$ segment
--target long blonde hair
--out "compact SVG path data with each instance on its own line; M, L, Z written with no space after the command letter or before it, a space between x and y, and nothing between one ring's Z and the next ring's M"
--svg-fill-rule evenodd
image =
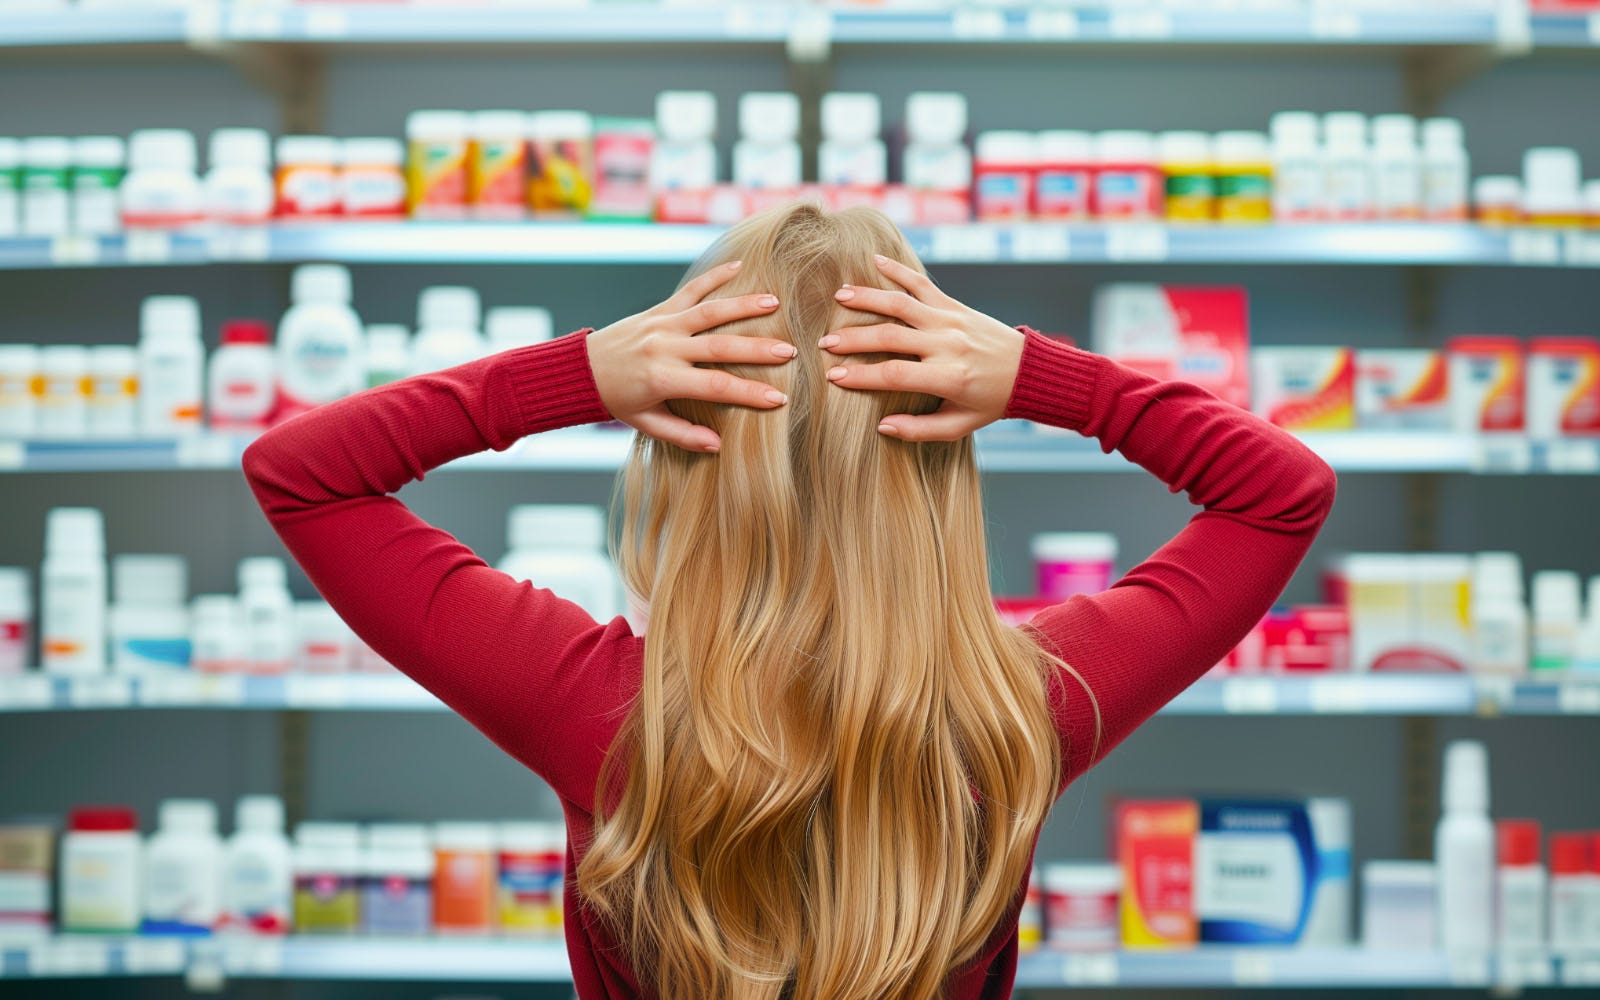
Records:
M838 360L815 346L829 329L884 320L840 307L832 295L843 283L889 287L871 261L874 252L920 267L900 232L878 212L794 206L765 213L732 229L690 273L736 257L744 267L719 297L769 290L781 299L779 312L721 330L780 338L798 346L799 358L779 368L730 367L738 375L770 381L788 394L789 404L772 412L682 401L676 412L720 432L720 455L695 454L639 436L620 480L623 520L618 559L628 587L650 603L640 693L610 750L597 792L595 840L577 871L580 894L627 946L642 983L667 1000L800 997L839 1000L936 997L949 972L974 956L1008 912L1027 876L1032 846L1057 790L1061 754L1046 700L1055 662L1024 634L997 620L988 581L980 484L971 440L917 444L889 439L875 430L881 415L934 410L939 400L919 395L853 391L829 385L823 373ZM886 355L859 355L845 364L883 360Z

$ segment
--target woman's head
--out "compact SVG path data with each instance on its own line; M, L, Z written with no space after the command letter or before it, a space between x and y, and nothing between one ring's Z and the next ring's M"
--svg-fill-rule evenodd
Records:
M645 978L666 998L780 997L934 997L948 969L973 955L1011 904L1027 870L1034 838L1055 792L1060 753L1045 699L1051 663L1029 639L997 621L988 584L981 495L971 441L911 444L876 432L881 416L936 409L932 397L849 390L829 383L824 372L839 361L815 346L829 329L885 320L841 308L833 294L843 284L886 286L872 260L875 252L918 266L903 238L882 214L862 209L833 214L800 205L759 216L732 230L695 270L738 258L743 268L718 296L770 291L781 299L777 313L719 329L789 340L800 354L781 368L732 370L771 382L790 396L788 405L769 411L702 403L675 402L677 412L720 433L720 454L698 454L640 437L621 479L623 524L617 556L629 588L650 604L640 696L610 752L597 799L598 838L579 870L580 891L627 941ZM883 359L856 354L846 364Z

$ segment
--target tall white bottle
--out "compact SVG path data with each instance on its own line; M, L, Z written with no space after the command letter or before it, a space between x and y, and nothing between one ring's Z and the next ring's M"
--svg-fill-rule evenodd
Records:
M510 550L498 569L518 579L529 581L577 604L602 624L623 612L622 591L616 571L605 553L605 512L599 507L581 505L521 505L512 507L507 518Z
M481 307L479 296L473 288L461 286L435 286L425 288L419 296L417 333L412 343L413 371L417 375L433 372L478 359L488 353L488 345L480 331Z
M363 327L351 304L351 283L348 269L335 265L306 265L295 269L291 284L292 307L283 316L278 332L279 419L284 419L364 389Z
M103 518L97 508L53 508L46 517L45 555L41 571L41 660L45 671L66 674L94 674L106 671L107 577Z
M1458 740L1446 745L1442 786L1442 815L1435 832L1435 856L1438 878L1438 921L1441 945L1447 953L1487 954L1492 948L1496 843L1494 827L1489 818L1489 783L1487 750L1480 741Z
M145 846L143 932L159 934L185 934L208 933L217 927L221 913L222 845L216 831L216 809L211 801L200 799L167 799L160 804L158 829Z
M141 432L148 436L167 436L198 433L202 428L204 385L204 356L198 303L191 297L162 295L146 297L141 308L138 397Z
M291 845L284 832L284 809L282 800L274 796L242 796L236 807L236 830L225 847L222 884L223 927L233 932L263 934L281 934L286 932L290 922L293 882Z
M286 584L286 567L281 559L270 557L253 557L241 560L238 568L239 602L243 620L245 665L248 672L259 674L282 674L290 669L294 656L293 601Z

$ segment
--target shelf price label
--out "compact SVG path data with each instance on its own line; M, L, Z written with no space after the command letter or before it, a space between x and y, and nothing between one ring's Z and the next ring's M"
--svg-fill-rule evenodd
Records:
M1472 471L1481 474L1522 474L1530 471L1532 464L1532 450L1528 439L1515 435L1486 435L1478 438L1473 453Z
M68 688L68 702L75 708L121 708L132 704L132 686L130 677L107 675L76 677L71 679Z
M1105 227L1106 257L1114 261L1165 261L1169 255L1169 242L1166 228L1158 225L1134 224L1110 224Z
M173 671L169 673L154 673L139 679L138 702L147 706L240 705L244 700L244 679L240 676Z
M1222 692L1223 710L1229 714L1271 714L1278 711L1279 703L1277 687L1271 679L1253 679L1231 679L1224 681Z
M993 262L999 258L999 239L997 230L990 226L978 224L939 226L932 229L930 242L933 259L943 262Z
M283 942L269 938L237 937L224 940L221 955L221 965L230 973L237 975L275 975L282 971L283 963Z
M25 465L26 449L22 442L9 440L0 440L0 470L9 470L20 469Z
M1025 31L1029 37L1038 40L1053 40L1057 41L1075 39L1080 35L1080 25L1076 12L1069 9L1036 8L1028 12Z
M40 710L52 708L54 702L51 678L34 674L0 678L0 709L15 710Z
M170 261L172 254L171 234L163 230L149 229L131 229L126 232L124 239L124 255L129 263L164 264Z
M981 8L958 8L952 13L951 28L953 37L962 40L990 40L1004 37L1006 32L1006 19L1003 11Z
M1565 234L1565 260L1570 266L1585 267L1600 266L1600 235L1581 231L1570 231Z
M1600 440L1572 438L1552 440L1544 443L1543 449L1545 468L1551 473L1591 474L1600 472Z
M348 19L345 11L337 8L309 5L304 8L304 33L307 39L324 40L343 39L348 33Z
M1270 956L1255 951L1244 951L1234 955L1232 963L1232 978L1235 985L1256 987L1270 985L1275 981L1275 970Z
M292 708L343 708L351 703L351 690L348 678L330 675L324 676L291 675L285 679L285 704Z
M55 237L50 243L50 263L59 266L78 266L97 264L100 258L100 243L97 237L87 235L75 234Z
M183 941L171 938L147 937L133 937L126 942L123 949L123 964L128 973L134 975L145 975L177 973L185 967L187 957Z
M28 970L31 975L45 977L93 977L106 975L109 970L109 942L90 938L61 937L34 945L28 952Z
M1115 953L1083 953L1064 955L1062 965L1062 979L1065 986L1114 986L1119 982L1120 976L1118 957Z
M1509 233L1507 246L1510 259L1513 264L1534 266L1560 264L1562 256L1561 242L1558 232L1520 229Z
M1319 9L1312 13L1310 32L1313 38L1333 40L1352 40L1360 38L1363 34L1363 27L1361 17L1356 11Z
M1312 682L1309 691L1311 710L1319 714L1360 714L1365 712L1368 706L1364 679L1355 677L1317 679Z
M1070 259L1070 238L1068 229L1062 225L1039 224L1014 226L1010 233L1012 256L1015 260L1023 262L1060 262Z
M1582 715L1600 715L1600 681L1568 681L1560 685L1558 692L1558 707L1561 714Z
M1112 11L1109 23L1109 34L1113 39L1134 40L1156 40L1169 38L1174 34L1171 14L1164 10L1119 10Z
M269 230L260 226L230 226L213 229L208 235L206 243L208 258L219 261L261 261L269 258L271 241Z

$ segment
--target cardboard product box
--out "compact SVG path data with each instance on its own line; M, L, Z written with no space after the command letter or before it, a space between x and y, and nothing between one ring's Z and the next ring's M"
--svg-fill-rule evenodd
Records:
M0 826L0 939L44 937L49 934L51 926L51 888L53 883L54 831L46 825L19 824Z
M1194 849L1199 822L1198 806L1193 800L1129 801L1117 802L1113 817L1117 862L1123 873L1121 920L1123 946L1132 949L1174 949L1191 947L1198 939L1193 897Z
M1362 429L1389 430L1449 430L1453 420L1447 359L1441 352L1429 350L1382 350L1357 350L1355 361L1356 374L1355 395L1356 423Z
M1296 431L1334 431L1355 429L1355 375L1354 352L1346 347L1261 347L1251 352L1254 393L1254 412L1279 426Z
M1093 351L1160 378L1187 381L1208 390L1227 401L1248 409L1250 402L1250 372L1247 292L1239 287L1166 286L1151 284L1113 284L1098 289L1094 302L1092 328Z
M1200 824L1195 844L1194 898L1200 942L1237 945L1294 944L1321 947L1343 947L1350 943L1351 905L1351 827L1349 802L1341 799L1280 800L1203 799L1199 805Z
M1352 669L1359 672L1462 672L1469 668L1472 653L1470 617L1471 557L1445 554L1404 555L1398 554L1361 555L1346 556L1342 562L1350 624L1350 652Z
M1525 355L1522 342L1515 337L1493 336L1454 337L1447 343L1451 405L1454 429L1466 433L1519 433L1524 430L1526 403Z
M1544 439L1567 436L1600 436L1600 339L1581 337L1546 337L1531 341L1527 362L1527 428L1531 436Z

